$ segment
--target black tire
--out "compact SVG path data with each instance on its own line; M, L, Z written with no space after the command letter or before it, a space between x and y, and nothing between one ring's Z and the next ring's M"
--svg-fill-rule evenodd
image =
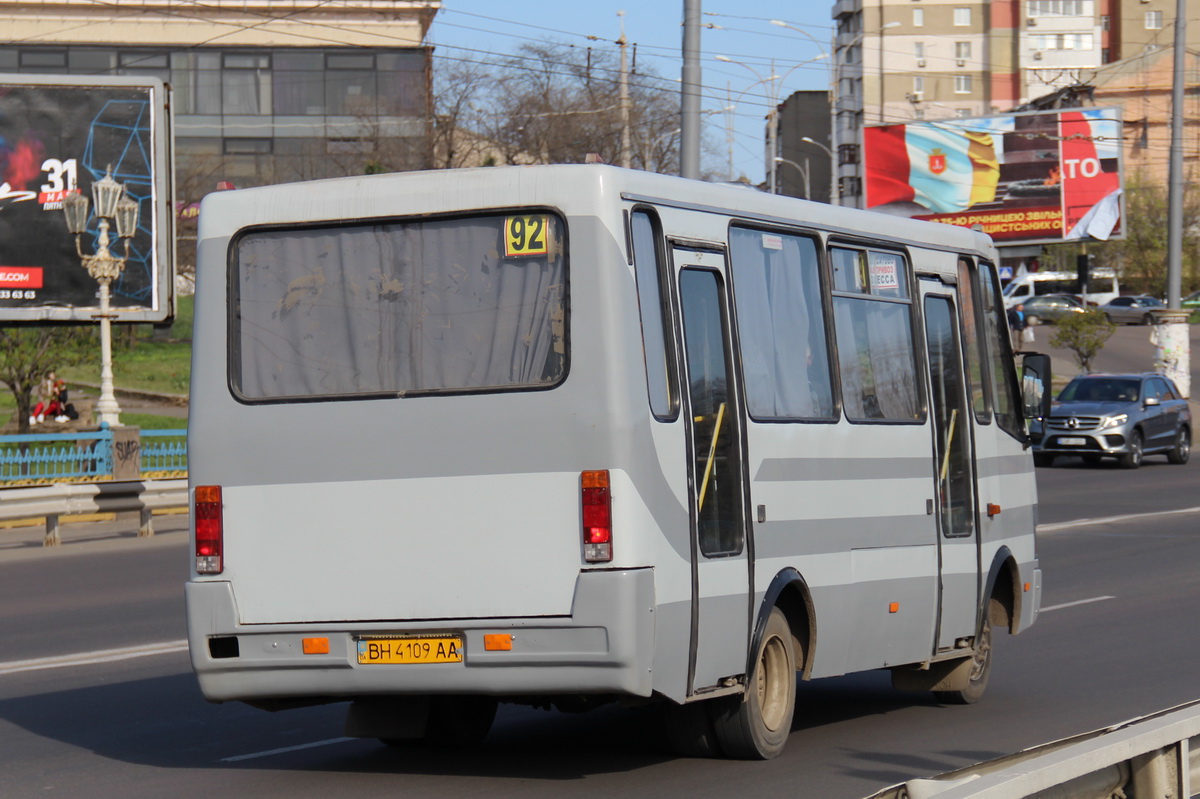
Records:
M781 752L790 734L796 696L796 670L798 659L794 641L786 617L778 608L773 608L767 622L753 662L753 667L745 693L740 696L728 697L713 702L713 726L718 742L725 756L742 759L771 759Z
M934 695L938 701L944 704L966 705L975 703L983 697L989 681L992 662L992 637L990 620L985 618L972 658L970 681L965 689L953 691L935 691Z
M1119 461L1121 467L1129 469L1136 469L1140 467L1144 456L1143 449L1143 438L1140 431L1136 430L1131 434L1128 444L1128 451L1124 454L1120 456Z
M1044 453L1034 453L1033 458L1035 467L1051 467L1055 460L1055 455Z
M1152 314L1145 314L1142 319L1141 324L1144 326L1154 325L1154 320Z
M1190 457L1190 430L1186 427L1181 427L1177 432L1175 445L1167 454L1168 460L1171 464L1175 464L1179 465L1187 463Z

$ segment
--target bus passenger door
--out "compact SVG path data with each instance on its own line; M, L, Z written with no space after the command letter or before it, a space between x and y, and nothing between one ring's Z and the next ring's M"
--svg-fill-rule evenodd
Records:
M687 404L689 483L691 490L692 627L689 666L689 693L719 684L723 678L745 673L750 629L750 543L746 540L744 451L742 418L733 369L724 253L676 249L674 253L682 318Z
M938 534L939 602L937 650L954 647L956 639L973 636L976 625L980 573L972 431L972 410L964 381L962 348L960 343L953 288L922 280L925 327L930 375L931 415L935 461L935 508Z

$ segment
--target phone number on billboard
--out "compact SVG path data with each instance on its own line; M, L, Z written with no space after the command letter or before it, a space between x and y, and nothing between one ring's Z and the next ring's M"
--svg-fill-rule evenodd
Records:
M32 290L14 290L0 289L0 300L11 299L24 299L31 300L37 298L37 292Z

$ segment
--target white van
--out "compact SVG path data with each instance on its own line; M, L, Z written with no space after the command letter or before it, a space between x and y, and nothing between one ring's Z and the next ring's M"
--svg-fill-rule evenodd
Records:
M974 231L602 165L553 165L378 175L217 193L205 198L200 215L189 447L193 558L186 592L191 661L205 697L274 709L348 701L346 735L384 740L465 741L487 734L499 701L581 710L608 702L657 703L680 751L750 758L778 755L791 729L797 681L887 667L898 688L931 691L945 704L981 699L992 666L994 630L1017 633L1035 622L1042 593L1035 538L1036 488L1022 402L989 237Z
M1013 278L1004 288L1003 292L1005 308L1008 308L1036 296L1051 294L1066 294L1077 295L1080 291L1076 272L1056 271L1027 273ZM1114 270L1110 268L1097 268L1091 270L1087 289L1087 304L1103 305L1119 296L1118 279Z

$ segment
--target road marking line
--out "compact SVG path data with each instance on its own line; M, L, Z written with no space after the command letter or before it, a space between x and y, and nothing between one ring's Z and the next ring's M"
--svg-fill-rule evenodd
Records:
M1049 606L1040 608L1040 612L1045 612L1098 602L1108 600L1115 599L1116 596L1102 596Z
M128 647L17 661L0 662L0 676L23 672L94 664L119 661L142 657L186 651L188 647L187 640L179 640Z
M254 753L223 758L219 762L235 762L270 756L285 753L330 745L351 741L360 739L348 737L329 739Z
M1162 516L1189 514L1200 512L1200 507L1193 507L1184 509L1135 514L1089 519L1081 519L1059 523L1038 525L1037 529L1038 533L1050 532L1078 527L1150 518Z

